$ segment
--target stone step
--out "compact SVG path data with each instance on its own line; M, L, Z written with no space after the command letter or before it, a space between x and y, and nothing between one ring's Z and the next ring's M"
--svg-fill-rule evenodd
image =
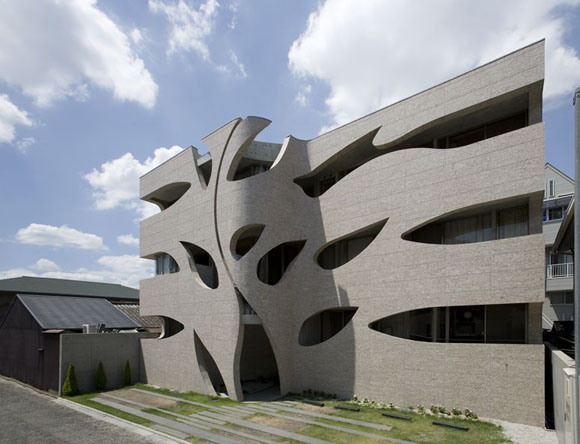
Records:
M176 430L166 427L165 426L156 424L156 425L151 426L152 429L156 430L175 437L180 439L184 439L190 436L186 434Z

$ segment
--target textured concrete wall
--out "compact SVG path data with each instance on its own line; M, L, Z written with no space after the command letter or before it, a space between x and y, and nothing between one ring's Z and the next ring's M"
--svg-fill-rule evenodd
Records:
M141 381L141 361L140 338L155 336L150 333L106 333L92 334L66 333L60 335L60 375L59 394L63 384L69 364L74 364L80 392L91 392L95 390L95 374L100 360L103 364L107 378L107 388L119 387L124 385L124 372L127 359L130 363L133 382Z
M548 344L546 353L550 353L550 358L552 381L546 382L552 384L553 396L554 422L559 444L574 444L574 439L572 425L572 420L575 416L574 409L573 395L574 391L574 360L559 350Z
M141 178L141 196L145 197L171 182L190 181L192 186L172 207L141 222L141 256L151 258L158 252L170 253L180 265L181 272L141 281L141 314L169 316L185 325L183 332L169 338L142 342L147 378L151 383L180 389L212 392L207 375L197 366L193 330L217 363L231 397L242 399L239 367L245 327L240 321L242 296L259 315L276 357L282 392L312 389L348 396L357 395L402 405L433 404L472 409L481 415L539 425L543 423L544 352L541 342L541 304L544 299L544 239L542 234L541 211L544 182L544 133L539 98L544 72L544 44L540 42L307 142L288 136L271 170L239 181L232 181L234 169L252 140L269 122L256 116L232 121L203 139L212 156L212 172L209 185L200 180L196 166L197 150L190 148ZM425 307L507 303L528 303L528 345L422 343L389 336L370 329L368 324L385 316ZM444 216L513 199L529 204L529 236L462 245L433 245L402 240L402 234ZM420 133L523 93L529 95L529 127L462 147L444 150L424 148L390 149ZM353 143L368 135L382 155L354 170L320 197L310 198L293 179L321 170L330 162L351 156ZM316 264L316 254L326 243L386 219L386 224L374 241L357 258L334 270L325 270ZM330 339L315 346L299 346L298 339L301 323L317 312L343 306L359 307L350 324ZM256 279L258 260L280 243L305 240L305 246L276 285L270 286ZM212 291L200 284L180 241L190 242L206 250L216 262L220 286ZM265 229L255 246L240 260L231 252L231 242L242 226L264 223Z

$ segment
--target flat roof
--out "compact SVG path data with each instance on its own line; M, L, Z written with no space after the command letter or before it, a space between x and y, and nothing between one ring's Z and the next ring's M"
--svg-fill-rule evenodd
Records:
M0 292L5 292L27 294L57 295L87 297L111 299L121 299L135 301L139 301L139 290L118 284L62 279L37 277L23 276L24 277L13 278L0 280Z

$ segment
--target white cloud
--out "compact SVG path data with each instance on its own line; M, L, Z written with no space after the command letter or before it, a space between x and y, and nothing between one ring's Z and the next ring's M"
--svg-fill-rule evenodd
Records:
M135 237L131 234L127 234L125 235L121 235L117 237L117 241L121 244L129 246L139 246L139 239Z
M20 243L41 246L64 247L71 247L89 250L106 250L107 248L104 244L102 238L96 235L82 232L64 225L57 227L48 225L32 223L28 227L20 229L16 234L16 238Z
M177 3L171 2L171 3L160 0L149 0L149 8L152 12L165 14L170 26L168 45L168 54L173 54L182 51L198 53L204 60L210 61L210 52L206 42L207 37L212 33L215 23L215 18L217 14L218 4L217 0L208 0L200 5L198 9L193 8L183 0L179 0Z
M139 29L135 27L129 32L129 36L133 44L138 47L140 46L144 39L143 34L140 29Z
M56 263L52 261L47 259L41 258L32 267L38 270L48 272L54 271L58 271L61 269L60 268Z
M312 89L312 87L309 83L300 89L295 98L295 101L301 106L306 106L308 102Z
M23 276L32 276L54 278L80 280L113 283L117 283L128 286L137 288L139 285L139 281L153 276L153 269L154 263L150 260L142 259L135 255L124 255L120 256L103 256L97 260L97 264L101 267L93 269L81 268L67 271L61 270L58 265L51 261L41 259L35 264L29 267L12 269L0 271L0 279L4 279ZM53 265L52 269L41 269L49 263ZM41 263L41 268L37 265Z
M31 127L34 123L29 117L27 112L20 109L10 101L9 97L4 94L0 94L0 143L9 143L13 142L16 136L15 126L24 126ZM2 51L0 51L0 59L1 57ZM1 75L1 69L0 71L0 77Z
M33 137L24 137L15 142L16 147L17 147L20 152L25 153L27 152L29 147L36 143L36 139Z
M161 147L155 150L153 157L149 157L142 163L129 152L118 158L101 165L99 169L94 169L84 177L93 189L93 196L95 200L95 209L100 210L106 210L119 207L136 210L142 218L150 216L159 210L155 205L139 200L139 177L143 175L155 167L182 151L182 147L174 146L170 148Z
M292 45L288 53L290 70L299 78L317 78L329 83L330 93L326 100L334 125L342 124L390 104L538 40L546 37L546 77L544 94L549 106L571 98L574 86L580 83L580 60L575 50L565 42L565 33L574 25L570 19L575 15L565 13L569 8L577 5L579 0L492 0L467 2L460 0L410 2L405 0L352 2L348 0L328 0L309 16L306 30Z
M116 99L122 101L134 101L149 109L155 104L158 88L142 59L136 56L131 46L130 38L104 13L96 6L97 0L76 0L68 1L50 0L39 2L32 0L20 0L3 3L0 19L0 38L2 45L0 52L0 78L11 85L19 86L25 94L33 98L38 106L47 106L59 99L70 97L82 100L88 96L88 83L111 91Z

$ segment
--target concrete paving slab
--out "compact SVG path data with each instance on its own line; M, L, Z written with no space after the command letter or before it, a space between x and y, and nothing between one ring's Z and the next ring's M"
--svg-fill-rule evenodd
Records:
M324 414L305 410L301 409L288 407L284 407L280 406L280 410L287 412L320 418L322 418L354 425L362 426L378 430L390 431L392 428L391 426L352 419L339 416L331 415Z
M159 431L176 437L180 439L184 439L190 436L186 434L181 432L161 425L152 425L151 428Z
M237 425L273 435L294 440L308 444L332 444L327 441L321 440L292 432L272 427L259 424L253 422L232 417L229 421L230 422ZM205 412L207 415L216 417L220 419L219 415L211 412Z
M155 415L130 407L102 398L97 397L92 399L94 401L117 409L149 420L153 422L182 432L196 437L220 444L241 444L243 443L207 431L200 428L194 427L175 421Z
M220 425L224 425L227 423L224 421L215 419L207 417L205 417L196 413L188 415L193 418L208 422L212 424Z

